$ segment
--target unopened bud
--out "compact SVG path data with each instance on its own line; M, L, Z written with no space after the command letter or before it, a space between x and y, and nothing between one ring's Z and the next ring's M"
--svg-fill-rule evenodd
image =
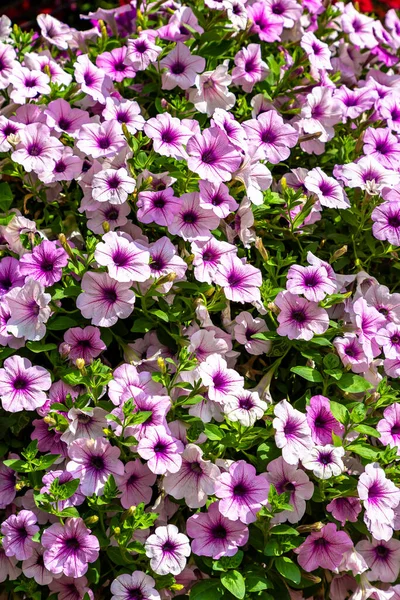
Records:
M256 249L259 251L263 259L266 261L269 259L269 256L267 251L264 246L262 239L263 238L257 237L256 236L255 245Z
M167 109L168 105L168 101L164 98L162 98L161 101L161 105L163 109Z
M20 481L15 484L15 489L17 492L21 490L25 487L26 483L24 481Z
M7 136L7 140L10 144L11 146L15 147L21 141L20 137L18 133L12 133Z
M147 187L151 186L151 185L153 181L153 177L151 176L150 176L146 178L144 182L146 186Z
M61 357L65 358L69 355L71 348L70 344L64 342L60 344L59 348L59 352L61 356Z
M104 233L108 233L110 230L110 225L108 221L104 221L102 224L102 226Z
M45 64L43 68L43 72L50 78L51 78L51 73L50 68L48 64Z
M130 137L130 133L127 127L126 123L122 123L122 130L125 137L125 138L129 139Z
M283 176L280 181L281 187L284 192L287 188L287 181L285 177Z
M342 256L347 253L348 249L348 247L346 244L339 249L335 251L330 260L330 263L332 263Z
M161 285L169 282L173 282L176 278L177 277L176 273L172 272L164 276L160 277L157 281L157 285Z
M110 438L114 436L113 431L107 428L103 428L103 430L102 430L105 437Z
M181 591L183 588L184 590L184 585L177 583L175 583L171 585L170 588L171 591L176 591L174 592Z
M69 257L73 260L75 260L75 258L73 255L71 247L68 242L66 236L64 235L66 234L60 233L58 237L59 240L63 248L67 253Z
M115 537L119 537L120 533L121 533L121 529L119 527L115 527L113 531L114 538Z
M159 367L162 374L165 374L167 370L165 361L163 357L158 357L157 359L157 363Z
M77 358L75 362L75 364L78 369L78 370L82 372L85 368L85 362L83 358Z
M324 526L325 525L321 522L316 522L316 523L308 525L304 525L297 527L297 531L300 533L313 532L313 531L317 532L321 530Z
M46 415L43 420L45 423L49 425L54 427L57 423L55 419L52 417L48 415Z
M206 297L210 297L214 294L215 290L214 286L213 288L212 286L211 288L207 290L204 294Z
M84 520L86 525L92 525L96 524L99 520L99 519L98 515L92 515Z
M275 303L273 302L269 303L268 303L267 307L271 312L275 314L279 314L279 309Z
M105 23L103 20L99 20L98 22L100 27L100 30L102 38L106 39L108 37L106 24Z

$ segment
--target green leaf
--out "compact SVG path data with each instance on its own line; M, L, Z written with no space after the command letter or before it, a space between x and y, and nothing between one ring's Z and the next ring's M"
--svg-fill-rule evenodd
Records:
M75 507L69 507L64 509L58 513L57 512L58 516L65 517L80 517L80 515L78 511Z
M12 221L15 216L15 214L14 213L10 213L10 214L4 217L0 217L0 226L6 226Z
M47 329L56 331L59 330L65 330L70 328L76 326L76 320L73 319L69 317L64 316L60 316L49 320L49 321L46 325Z
M57 348L57 345L53 343L43 344L40 342L27 341L26 347L30 350L35 353L39 353L48 351L53 350Z
M298 536L299 534L297 530L293 528L288 525L278 525L271 528L270 533L272 535L291 535Z
M197 583L191 588L190 595L190 600L216 600L222 598L221 590L220 585L220 581L215 579L207 579Z
M128 551L122 548L114 546L109 546L106 551L109 558L113 563L119 566L130 566L134 565L134 558L130 555Z
M330 405L331 411L333 415L340 423L345 424L348 422L349 418L349 413L346 407L343 405L337 402L331 400Z
M339 381L337 381L337 384L340 389L349 393L360 393L369 390L373 387L369 382L362 377L358 375L351 373L345 373Z
M206 423L204 426L204 431L208 438L209 439L213 441L218 441L224 438L224 432L221 430L219 426L214 424Z
M353 429L358 432L375 438L379 438L381 437L379 432L372 427L365 425L358 425Z
M240 600L244 598L246 590L244 578L239 571L233 570L228 572L221 575L221 582L224 587L234 596Z
M58 496L58 500L65 500L69 498L74 495L74 494L78 488L80 483L80 479L73 479L63 484L59 484Z
M156 316L160 319L166 322L169 322L169 318L167 313L166 313L160 309L154 309L156 310L151 310L150 313Z
M239 550L234 556L228 557L221 557L218 561L214 561L219 564L217 565L223 569L236 569L241 563L243 559L244 555L243 551Z
M45 470L53 464L60 456L61 455L55 454L50 454L42 456L38 459L36 459L35 463L37 468L34 470Z
M13 194L9 184L5 182L0 182L0 212L7 212L11 206L13 199ZM16 215L13 214L12 217Z
M275 560L275 565L279 573L285 578L297 584L299 584L301 580L301 572L298 566L289 558L285 556L281 556Z
M360 442L361 443L352 444L346 447L346 450L354 453L368 460L376 460L380 453L380 451L367 444Z
M139 319L134 322L134 323L131 329L131 332L138 333L146 333L155 327L155 323L153 321L146 319Z
M8 467L17 472L26 472L27 464L26 462L19 459L9 459L4 461L3 460L4 465Z
M271 586L267 578L261 574L249 572L246 572L245 582L246 584L246 588L247 592L258 592L267 589Z
M322 382L323 380L322 375L316 370L309 367L301 366L291 367L291 372L292 372L307 380L307 381L316 382Z

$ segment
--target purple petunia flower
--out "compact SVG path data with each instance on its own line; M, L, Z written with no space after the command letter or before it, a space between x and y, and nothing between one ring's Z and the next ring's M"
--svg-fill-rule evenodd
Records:
M9 291L5 297L10 313L10 317L7 323L7 331L17 338L25 338L29 340L37 341L43 338L46 332L45 324L49 318L51 313L51 309L48 305L51 299L51 295L44 292L44 287L38 282L31 278L28 278L23 287L15 287Z
M189 90L189 99L200 113L205 113L209 116L213 116L216 110L227 110L233 107L236 101L235 95L230 91L229 87L232 82L232 78L228 71L228 65L224 63L217 66L214 70L205 72L196 77L194 89Z
M193 135L193 132L187 127L177 118L173 117L168 113L162 113L153 118L149 119L144 126L144 132L146 136L153 140L153 145L154 151L163 156L167 156L177 159L187 159L187 155L184 147Z
M316 195L321 205L329 208L346 209L350 207L350 203L341 185L333 178L328 176L318 167L316 167L308 172L308 173L304 180L304 185L306 189Z
M131 574L122 574L112 581L110 588L111 593L113 594L111 600L160 600L160 596L155 587L155 582L153 578L141 571L135 571Z
M48 127L42 123L32 123L19 131L18 135L20 140L11 156L14 161L22 165L27 172L35 171L36 172L45 170L48 166L62 156L63 146L56 137L50 137L50 131Z
M199 181L199 198L201 207L211 210L214 214L220 218L224 218L228 216L229 213L237 210L239 206L232 196L229 193L229 189L224 183L217 184L206 181Z
M155 242L149 245L148 249L151 257L150 269L152 278L157 279L171 273L175 274L177 279L183 279L188 266L183 259L179 256L177 254L176 248L166 236L160 238Z
M288 291L284 291L279 293L274 302L280 310L278 317L279 326L276 332L282 336L286 336L290 339L297 339L310 340L316 334L322 334L328 329L329 323L328 313L315 302L311 302L305 299L295 295Z
M257 512L268 502L269 484L265 477L256 475L256 469L245 461L241 460L230 465L229 471L221 474L216 481L215 490L215 495L220 498L219 509L222 515L234 521L238 519L245 524L249 524L255 521L257 517Z
M235 396L231 396L224 402L223 409L225 414L230 421L235 421L246 427L251 427L257 420L262 418L267 408L267 403L261 400L257 392L253 392L249 390L242 390L241 392L237 392Z
M392 539L388 541L380 541L373 539L371 543L369 540L362 540L356 544L356 549L365 560L370 570L368 573L368 579L371 581L394 582L398 577L400 569L400 541L396 539Z
M119 448L111 445L108 441L101 438L95 439L78 439L72 442L68 448L68 454L70 459L66 467L67 471L80 480L80 488L82 493L86 496L90 496L93 494L100 496L103 494L105 484L110 475L123 475L124 471L123 463L118 458L120 454Z
M68 356L71 361L75 362L77 358L83 358L86 364L88 364L102 352L106 347L100 336L100 330L97 328L92 326L88 326L84 328L76 327L67 330L64 335L64 341L68 346Z
M72 108L68 102L62 98L59 98L49 103L44 111L44 115L46 115L46 122L48 127L59 133L63 133L64 132L75 138L79 135L79 131L82 125L90 123L90 118L87 112L77 108Z
M31 539L39 530L37 524L37 517L31 510L22 510L17 514L12 515L2 522L1 527L1 532L4 536L2 543L6 556L10 557L14 557L18 560L25 560L32 556L36 543Z
M191 550L189 540L187 536L179 532L178 528L174 525L166 525L168 526L157 527L154 533L148 537L145 543L146 554L150 559L150 565L154 572L160 575L172 574L177 575L182 572L186 565L187 557L191 555Z
M400 145L397 140L396 136L391 133L388 129L378 128L368 128L364 134L363 141L364 143L363 150L365 154L371 156L379 162L384 167L388 169L397 170L397 165L400 159Z
M88 581L85 576L79 577L67 577L64 575L59 575L57 579L54 579L49 585L49 590L58 595L58 600L82 600L87 593L89 600L94 600L93 592L88 587Z
M102 242L97 244L94 255L95 259L99 265L107 267L109 275L112 279L121 282L145 282L150 276L150 271L149 262L150 256L149 252L134 242L127 234L114 232L109 232L103 235Z
M347 521L353 522L357 522L358 516L362 509L361 504L358 498L352 497L345 498L341 497L332 500L326 507L329 512L331 512L333 517L340 522L343 527Z
M0 462L0 508L3 509L13 502L16 495L16 491L15 487L16 481L16 475L15 471L4 465L3 462Z
M80 84L81 90L95 101L104 104L109 93L108 91L112 86L112 81L103 70L94 65L90 60L88 54L82 54L78 56L74 65L74 73L76 82Z
M217 240L212 236L209 240L192 242L191 246L191 250L194 256L193 262L194 270L194 275L197 281L211 283L213 282L215 275L219 266L222 262L227 253L236 253L236 247L226 242Z
M298 563L305 571L310 572L315 570L319 567L333 571L339 566L345 553L353 548L353 544L349 536L344 531L338 531L335 524L329 523L319 531L311 533L303 544L294 550L298 555Z
M200 178L214 183L228 181L232 178L232 174L239 168L242 160L236 148L232 145L227 136L219 127L212 127L204 130L201 134L194 135L188 142L186 149L189 156L188 163L188 168L192 171L198 174Z
M283 18L276 14L272 14L264 2L259 1L246 7L249 20L252 22L251 31L252 34L258 34L261 41L268 42L272 42L280 40L280 36L283 30L284 23Z
M64 23L63 23L49 14L39 14L37 17L37 22L40 28L41 34L46 41L62 50L68 50L68 45L72 39L72 33L69 27Z
M153 222L162 226L168 226L174 219L175 215L179 212L181 205L181 201L175 196L172 187L155 191L143 191L138 194L137 207L137 220L146 224Z
M354 188L358 187L365 190L371 195L379 194L383 188L387 187L391 188L397 185L400 180L399 174L393 170L389 170L384 167L375 159L370 155L362 157L357 163L349 163L341 167L340 176L339 178L343 180L348 187Z
M28 359L17 356L13 356L6 359L0 372L0 386L1 384L0 396L3 407L6 411L13 412L19 412L23 410L32 411L44 405L47 399L46 392L51 387L51 377L47 370L39 366L32 366L32 364Z
M99 407L85 407L84 409L76 408L69 409L67 416L70 424L61 436L61 441L68 444L77 439L96 439L103 436L104 431L103 431L107 424L106 417L106 411Z
M325 267L321 265L312 265L305 267L298 265L292 265L288 271L286 287L288 291L295 295L302 294L310 301L319 302L325 298L325 296L335 293L336 289L336 282L331 279Z
M314 491L314 485L303 470L287 463L282 456L268 463L266 477L270 484L273 484L278 494L286 493L290 493L289 502L293 507L293 511L287 510L283 511L276 514L273 519L273 523L281 523L288 521L291 523L298 523L303 516L306 510L306 500L310 500Z
M200 205L199 196L199 192L186 193L181 196L179 210L175 213L173 221L168 224L168 231L173 235L178 235L184 239L190 241L203 241L208 240L211 236L211 230L217 229L220 219L213 212L205 208Z
M261 52L261 46L258 44L250 44L246 47L241 49L234 57L235 66L232 72L232 80L234 84L242 87L243 91L250 93L256 83L263 81L268 74L268 68L266 64L262 59Z
M104 52L96 57L96 66L100 68L106 75L110 77L113 81L120 82L127 78L135 78L136 72L132 65L127 63L126 59L128 50L126 46L122 46L113 49L109 52Z
M3 548L0 546L0 581L3 582L8 578L11 580L16 580L20 576L22 571L16 566L18 561L13 557L7 557Z
M94 175L92 182L92 198L98 202L108 202L112 205L120 205L126 202L129 195L135 190L136 184L135 180L129 176L125 168L116 169L105 169Z
M132 313L135 300L135 294L130 288L131 282L120 283L105 273L86 272L83 277L81 285L83 292L78 297L76 301L76 305L81 311L84 317L91 320L92 324L104 327L108 327L116 323L119 318L125 319Z
M273 164L277 164L282 161L286 160L290 154L290 149L296 145L298 140L298 134L294 128L289 124L285 124L281 116L275 110L271 110L261 114L255 119L243 122L243 126L247 134L249 142L258 148L266 159Z
M369 361L365 354L362 346L358 340L356 334L352 333L347 333L343 338L339 337L334 339L333 343L344 366L349 366L354 373L364 373L368 368Z
M376 428L380 435L380 441L383 445L398 448L398 454L400 454L400 403L393 403L392 405L387 407L383 412L383 418L377 424Z
M125 470L123 475L116 475L115 479L118 487L122 493L120 500L122 506L126 509L132 506L135 506L143 502L146 506L150 501L152 496L152 487L156 481L156 475L150 471L147 465L143 464L140 460L136 459L125 464Z
M206 62L203 57L191 54L190 50L183 42L177 42L176 46L159 63L161 69L167 69L162 74L162 89L170 90L178 86L185 91L194 85L197 74L204 70Z
M234 334L235 338L239 343L244 345L249 354L256 355L267 354L271 348L271 343L269 340L253 339L253 335L268 331L268 328L264 320L259 318L254 318L248 311L242 311L235 319Z
M18 64L16 60L16 53L12 45L0 42L0 89L5 89L9 86L10 82L10 77L13 75L14 71Z
M54 471L50 471L45 474L42 479L44 486L41 488L40 493L50 493L50 489L53 482L57 479L59 484L62 485L74 479L74 478L70 472L63 470L56 470ZM58 501L54 503L57 510L63 510L64 508L81 505L85 500L85 496L81 492L78 485L78 488L72 496L65 500Z
M106 98L106 108L103 110L102 115L105 121L117 121L120 126L125 125L130 133L134 135L138 131L143 129L145 121L144 120L140 113L140 107L136 101L122 99L120 101L114 97Z
M58 574L62 572L65 576L76 578L80 577L86 573L88 569L88 564L96 561L99 555L99 542L96 536L90 535L91 531L86 527L82 518L68 518L64 525L57 523L52 525L44 531L41 538L41 542L45 550L43 557L45 567L52 573Z
M62 268L66 266L68 262L68 256L64 249L59 247L53 242L44 239L39 245L34 247L31 253L27 253L22 256L20 260L20 271L22 275L32 277L33 279L46 287L52 285L61 279L62 275Z
M223 261L218 266L214 278L214 282L222 287L225 295L228 300L241 303L250 302L261 302L260 288L262 283L261 271L255 267L244 262L232 253L228 253Z
M146 70L151 63L155 62L162 49L161 47L156 45L152 40L150 36L146 36L142 31L137 39L128 38L128 52L126 58L126 62L134 67L138 71Z
M6 256L0 260L0 297L8 292L15 287L22 287L24 283L25 277L21 275L20 268L20 262L15 258Z
M111 157L125 147L126 143L122 135L119 124L115 121L106 121L101 124L96 123L84 124L81 128L79 134L79 138L76 144L79 149L86 154L94 158L103 157Z
M249 536L248 527L238 520L234 521L228 519L221 514L219 510L219 502L214 502L209 507L207 513L198 513L192 516L187 520L186 529L189 536L193 538L192 545L192 552L199 556L210 556L217 560L224 556L234 556L237 552L239 547L247 543Z
M204 385L208 387L208 395L210 399L223 405L230 398L243 390L244 380L235 370L227 368L227 361L218 354L212 354L203 362L199 365L199 374Z
M38 584L43 586L48 585L52 582L54 578L54 574L47 570L44 564L43 560L44 548L37 543L33 548L33 554L28 558L23 561L22 566L22 570L25 576L29 579L34 579Z
M27 100L35 98L38 94L45 95L50 94L51 90L49 85L50 79L48 75L39 70L31 69L24 67L17 63L12 72L9 78L9 82L13 87L10 96L16 104L24 104Z
M166 472L175 473L181 468L182 463L182 459L181 455L184 449L182 442L174 438L168 433L164 426L159 425L157 426L149 427L146 433L146 437L143 437L139 442L137 449L138 454L147 461L147 465L152 472L156 474L165 474Z
M381 469L377 463L366 464L365 472L360 475L357 488L359 498L363 503L365 510L364 520L371 534L377 539L387 541L392 537L394 525L394 509L400 504L400 491L391 480L387 478L383 469Z
M371 218L373 222L372 231L373 234L376 239L387 241L395 246L400 246L400 201L390 201L384 203L377 207L372 211Z
M309 470L312 470L316 478L323 479L327 479L331 477L340 475L345 469L342 459L345 453L344 447L336 447L329 444L322 446L315 446L309 450L301 460L303 467Z
M311 431L307 422L305 415L291 406L286 400L282 400L275 406L274 410L275 418L272 423L275 430L275 442L278 448L282 449L282 455L285 461L291 465L297 465L299 460L303 459L313 444L311 436Z
M305 51L308 57L308 60L313 68L323 70L332 70L332 65L330 60L331 54L328 44L325 43L320 40L310 31L302 35L300 45Z
M307 421L310 428L313 441L317 444L321 445L332 444L332 433L338 436L342 436L344 429L343 425L336 420L331 411L330 406L329 399L321 395L317 395L310 398L309 405L306 406L307 417Z
M187 506L191 508L199 508L205 505L208 496L215 493L217 479L220 474L219 468L210 461L203 459L203 451L196 444L188 444L185 448L182 454L182 465L178 472L166 474L163 481L163 486L166 493L177 499L184 498Z

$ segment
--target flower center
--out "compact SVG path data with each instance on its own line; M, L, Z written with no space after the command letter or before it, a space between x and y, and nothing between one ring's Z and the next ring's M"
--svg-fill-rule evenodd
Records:
M107 301L111 303L115 303L117 300L117 294L114 288L105 288L103 291L103 298Z
M234 486L233 491L234 495L239 497L243 497L247 495L248 491L247 487L242 483L239 483Z
M90 463L93 468L97 470L101 470L104 469L104 461L102 457L100 456L94 456L90 458Z
M183 74L186 69L186 67L183 63L177 62L175 64L171 65L170 69L172 74L178 75Z
M192 211L187 211L189 212L184 213L182 217L185 224L192 224L196 223L198 217L197 217L196 213Z
M42 150L41 146L40 145L36 143L32 143L27 147L27 151L30 156L38 156L41 154Z
M16 376L18 377L14 380L13 385L14 389L18 390L22 390L27 388L27 381L21 376Z
M106 136L104 136L99 138L98 143L100 149L107 149L111 146L111 142L109 138Z
M292 319L298 323L301 324L305 322L306 322L307 319L305 314L304 311L300 310L296 310L292 312Z
M128 600L142 600L145 598L140 588L130 588L128 591Z
M215 153L213 149L207 149L202 153L201 158L202 162L206 164L212 164L216 161L216 157Z
M376 546L375 549L376 554L381 558L387 558L390 553L390 551L387 547L382 544Z
M227 532L225 527L221 524L214 526L211 531L212 535L215 539L219 539L221 540L226 539L227 535Z
M397 215L393 215L388 218L388 223L391 227L396 228L400 227L400 217L397 213Z
M71 550L77 550L80 548L80 544L77 538L73 537L69 538L70 539L65 540L65 544L68 549Z
M71 126L71 122L67 119L65 117L61 117L58 122L58 124L59 128L64 130L67 131Z

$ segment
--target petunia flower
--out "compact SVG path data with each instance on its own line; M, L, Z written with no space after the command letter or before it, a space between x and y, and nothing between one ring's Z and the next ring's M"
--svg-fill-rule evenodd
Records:
M48 570L44 565L43 558L44 548L38 544L34 544L32 556L24 560L22 564L22 570L24 575L29 579L34 579L39 585L44 586L49 585L54 579L55 575Z
M318 167L316 167L308 172L308 173L304 180L304 185L306 189L316 195L321 205L329 208L346 209L350 207L350 203L345 192L340 184L333 178L328 176Z
M400 246L400 202L392 201L382 203L372 211L371 218L373 222L372 231L374 237L380 240L387 241L395 246Z
M207 497L215 493L216 485L217 480L220 474L219 468L210 461L203 459L203 452L199 446L191 444L187 444L182 454L182 464L178 472L174 473L167 472L163 481L163 487L166 493L177 499L184 498L186 505L190 508L200 508L206 504Z
M213 212L201 206L198 192L185 193L181 196L179 209L175 214L172 222L168 224L168 231L173 235L178 235L188 241L203 241L208 240L211 236L211 230L217 229L220 219Z
M319 302L325 298L325 296L335 293L336 289L336 282L330 278L325 267L321 265L312 265L304 267L300 265L292 265L289 270L287 276L287 281L286 286L287 290L296 295L303 294L309 300L315 302Z
M156 62L157 58L163 49L153 42L150 36L145 35L145 33L141 32L138 37L134 39L128 38L128 52L125 60L129 64L131 64L136 71L146 70L150 64Z
M61 279L62 275L62 269L68 264L68 256L64 249L59 247L53 242L44 239L39 245L34 247L31 253L27 253L22 256L20 260L20 271L23 276L30 277L41 284L46 287L52 285Z
M329 323L328 313L315 302L312 302L295 295L288 291L284 291L279 293L274 302L280 310L278 317L279 326L276 332L282 336L286 336L290 339L299 339L310 340L316 334L322 334L328 329Z
M264 80L268 74L268 68L266 63L262 60L261 53L261 46L258 44L250 44L246 47L241 49L234 57L235 66L232 71L232 80L234 84L242 87L243 91L248 93L252 92L254 85L259 82Z
M118 458L120 454L119 448L111 445L109 441L98 437L97 439L83 438L74 440L68 447L68 455L70 459L66 466L67 471L80 480L80 488L82 493L86 496L91 496L93 493L100 497L104 492L104 487L110 475L122 475L124 471L123 463Z
M101 124L96 123L84 124L81 128L79 134L79 138L75 145L84 153L94 158L103 157L108 157L112 156L125 147L126 143L122 135L120 127L116 121L106 121Z
M80 84L81 90L95 101L105 104L106 98L109 95L108 91L112 85L112 81L103 70L94 65L90 60L88 54L80 54L77 58L74 64L74 74L76 82Z
M47 126L59 133L65 132L72 137L76 138L82 125L90 123L90 117L86 111L76 108L72 108L66 100L62 98L58 98L48 103L44 112L46 119Z
M337 436L342 436L344 429L343 425L336 420L331 411L330 406L329 399L321 395L311 396L309 404L306 407L307 421L311 430L311 433L314 443L323 446L332 443L332 432Z
M204 385L208 387L208 395L210 399L223 405L230 398L243 390L244 380L235 370L228 368L226 360L218 354L209 355L206 360L199 365L199 374Z
M327 506L326 509L331 513L334 518L340 522L343 527L347 521L353 522L357 522L358 516L362 510L361 504L358 498L352 497L341 497L333 499Z
M26 172L36 171L37 172L45 170L50 164L61 158L62 154L63 146L56 137L50 137L50 131L48 127L42 123L33 123L18 131L19 141L14 152L10 155L14 161L23 166Z
M45 567L52 573L57 574L62 573L68 577L79 578L87 572L88 568L88 563L92 563L96 561L99 555L100 544L98 540L85 525L83 519L79 518L68 518L63 525L59 523L53 524L44 531L41 538L41 542L45 550L43 557Z
M400 504L400 491L391 480L387 478L383 469L381 469L377 463L366 464L365 471L359 477L357 488L359 497L363 503L365 510L364 520L370 533L377 539L387 541L392 537L394 525L394 509Z
M306 539L306 541L293 551L298 554L298 563L305 571L310 572L315 570L319 567L332 571L338 567L342 559L343 554L353 548L353 544L349 536L344 531L337 531L336 525L332 523L328 523L319 531L311 533Z
M148 537L145 543L146 556L150 557L150 565L154 572L160 575L164 575L168 574L177 575L182 572L186 565L187 559L191 553L190 543L188 537L179 531L175 525L170 524L166 526L157 527L154 533Z
M17 63L9 77L9 81L13 88L10 94L10 96L16 104L23 104L28 100L33 99L38 95L48 95L51 91L49 84L50 80L49 76L39 70L32 70Z
M121 82L127 78L135 78L136 72L132 65L126 61L128 49L125 45L120 47L114 48L110 51L99 54L96 59L96 66L100 68L112 81Z
M192 552L199 556L210 556L217 560L224 556L228 557L233 556L237 553L239 547L243 546L247 543L249 536L249 530L240 520L233 521L223 516L219 510L219 502L214 502L209 507L207 513L198 513L192 516L187 520L186 529L189 536L193 538L192 545Z
M273 517L273 523L281 523L288 521L291 523L298 523L304 515L306 510L306 501L312 498L314 491L314 485L309 479L308 475L302 470L293 465L289 465L282 456L268 463L266 476L269 483L273 484L278 494L289 493L289 502L292 506L294 510L285 510L278 513Z
M203 57L191 54L190 50L183 42L177 42L176 46L159 62L161 69L166 69L162 74L162 89L170 90L178 86L185 91L194 85L197 74L203 71L206 63Z
M124 574L120 575L113 580L111 584L110 589L112 596L111 600L160 600L160 596L158 592L155 588L155 582L153 578L141 571L136 570L131 574Z
M392 539L387 541L373 539L371 543L369 540L362 540L356 544L356 549L364 558L370 570L368 573L368 579L371 581L394 582L398 577L400 568L400 541L396 539Z
M224 63L217 66L215 70L206 72L196 76L194 89L189 90L189 99L194 105L199 112L212 116L217 109L221 109L228 110L234 106L236 99L234 95L228 88L232 82L232 78L228 71L228 65Z
M275 418L272 423L275 430L275 442L278 448L282 449L282 455L285 461L291 465L297 465L299 460L302 460L313 446L310 429L304 414L291 406L286 400L282 400L275 406L274 410Z
M33 555L34 549L37 543L32 540L33 536L39 531L36 514L29 510L22 510L10 516L1 523L1 532L4 536L2 543L6 556L10 557L14 557L18 560L25 560L29 558Z
M312 67L322 70L332 70L332 65L330 60L331 56L331 53L327 44L318 39L311 31L304 33L301 39L300 45L305 51Z
M75 362L77 358L83 358L86 364L88 364L102 352L106 347L100 336L100 331L98 328L91 326L86 326L85 328L75 327L67 330L64 335L64 341L68 346L68 356L71 361Z
M107 273L86 272L83 277L81 286L83 291L78 297L76 301L76 305L81 311L84 317L91 320L92 324L103 327L108 327L116 323L119 318L125 319L132 313L135 300L135 294L130 288L131 282L122 283L113 279Z
M188 163L188 168L192 171L198 174L201 178L211 182L220 182L229 181L234 173L239 167L241 162L241 158L236 149L231 143L225 133L217 127L213 127L205 130L200 134L194 135L189 141L187 145L186 150L189 156Z
M172 116L168 113L162 113L153 118L149 119L144 126L144 132L146 136L153 140L153 145L154 151L163 156L171 157L178 160L183 159L187 159L187 155L184 147L193 135L193 132L187 127L177 118Z
M245 460L240 460L231 464L228 471L221 474L216 481L215 490L215 495L220 498L219 509L222 515L233 521L239 520L248 525L257 519L257 512L268 502L269 484L265 477L256 474L256 470L253 465L249 464Z
M46 401L47 397L45 392L51 387L51 378L49 372L44 368L40 366L33 366L30 360L17 356L11 356L4 361L2 369L0 369L0 397L4 410L15 413L24 410L32 411L42 406Z
M129 195L135 190L136 184L135 180L129 176L125 168L121 168L117 169L105 169L94 175L92 182L92 198L98 202L108 202L112 205L121 205L127 201Z
M262 283L262 279L260 270L253 266L244 262L232 253L228 253L224 261L218 265L214 278L214 282L222 287L225 295L228 300L241 303L252 302L256 302L261 300L260 289Z
M262 418L267 408L267 403L261 400L257 392L253 392L249 390L243 390L228 398L224 403L223 410L229 421L238 422L245 427L252 427L257 420Z
M118 282L132 282L137 281L142 282L147 280L150 276L150 270L149 263L150 255L148 251L144 249L133 241L125 234L111 231L103 235L102 242L97 244L94 255L95 259L99 265L107 267L110 277Z
M287 159L290 154L290 149L296 145L298 140L298 134L294 128L289 124L285 124L281 116L275 110L271 110L261 114L255 119L244 121L243 126L247 134L249 142L257 147L262 153L264 158L273 164L276 164Z
M236 253L236 247L223 241L220 241L211 236L209 239L202 241L196 241L191 243L191 250L194 256L193 261L194 271L194 275L197 281L203 282L212 283L219 267L228 253Z
M147 465L143 464L139 459L125 463L123 475L116 475L115 480L118 487L122 493L120 500L122 506L126 509L132 506L136 506L141 503L149 504L152 496L152 487L156 481L156 475L150 471Z
M384 446L397 447L398 449L398 454L400 454L400 404L396 402L386 408L383 412L383 419L379 420L376 426L377 431L380 433L380 441Z
M309 470L312 470L315 476L320 479L328 479L331 477L340 475L345 469L345 467L342 459L345 453L344 447L335 447L332 445L328 444L321 446L314 446L301 460L303 467Z
M153 222L162 226L168 226L174 219L175 215L179 212L181 205L180 199L176 198L172 188L168 188L155 191L143 191L138 193L138 199L136 204L137 208L137 220L146 224Z
M39 14L37 17L37 22L39 26L42 37L50 44L55 46L61 50L67 50L70 42L72 39L72 34L70 28L64 23L49 14Z
M182 464L182 453L184 449L182 442L169 435L164 426L152 426L146 432L146 437L143 437L139 442L137 449L139 456L146 460L149 468L153 473L160 474L164 474L167 472L174 473L178 472Z

